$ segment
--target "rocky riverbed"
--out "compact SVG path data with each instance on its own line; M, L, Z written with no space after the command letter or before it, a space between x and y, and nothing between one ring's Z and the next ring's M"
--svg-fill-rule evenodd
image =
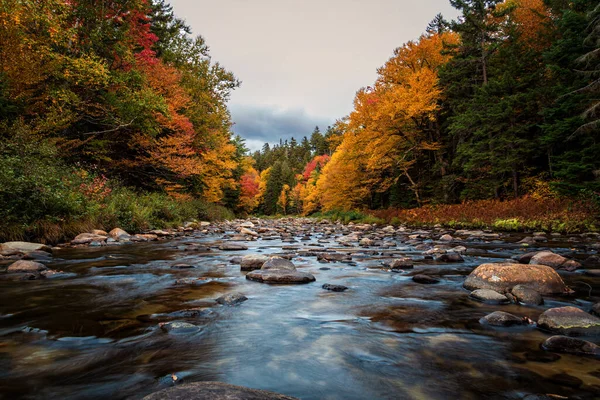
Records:
M209 224L203 223L172 231L155 231L135 236L119 230L86 232L60 248L16 242L0 246L0 399L140 399L160 390L201 381L224 382L237 387L213 383L194 386L176 393L244 391L243 387L265 390L303 399L524 399L544 398L600 398L600 256L600 236L593 234L564 235L543 233L511 234L477 231L346 225L309 219L251 220Z

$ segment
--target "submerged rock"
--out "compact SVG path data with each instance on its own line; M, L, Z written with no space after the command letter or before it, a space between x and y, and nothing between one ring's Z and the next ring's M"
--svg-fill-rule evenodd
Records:
M506 304L510 303L509 299L504 295L492 290L486 289L478 289L470 293L470 297L475 300L485 303L490 304Z
M414 282L422 284L435 284L440 282L440 279L427 275L422 274L418 274L413 276L412 279Z
M516 325L523 325L523 319L509 313L501 311L496 311L481 318L479 321L481 324L485 324L493 326L499 326L506 327Z
M569 306L567 307L553 308L548 310L541 314L538 320L538 327L545 330L567 335L600 335L600 318L593 316L578 308Z
M223 305L227 305L231 306L241 303L249 299L246 296L240 293L231 293L222 296L216 299L216 302Z
M547 351L561 353L565 353L581 355L600 356L600 346L585 340L564 336L552 336L545 341L542 345L542 348Z
M159 324L160 328L164 331L170 333L179 333L183 334L188 333L193 333L198 331L201 329L195 325L190 323L177 321L172 321L174 322L170 322Z
M224 243L219 246L219 250L226 251L241 251L246 250L249 248L247 246L237 243Z
M446 253L448 254L443 254L437 257L435 261L442 262L451 263L460 262L464 262L464 259L460 254L456 253Z
M196 400L200 399L221 400L297 400L295 398L267 391L247 388L228 384L220 382L196 382L176 386L153 393L143 398L143 400Z
M336 292L342 292L348 289L348 287L342 285L328 284L324 284L322 287L323 289Z
M549 294L564 294L569 292L569 290L555 270L548 266L536 265L527 265L507 263L500 263L496 264L483 264L475 269L467 278L463 286L468 290L485 289L489 289L504 293L518 285L522 285L537 291L542 295Z

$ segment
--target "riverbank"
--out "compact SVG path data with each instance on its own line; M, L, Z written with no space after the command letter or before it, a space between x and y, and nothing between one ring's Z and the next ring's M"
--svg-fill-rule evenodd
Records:
M373 210L363 212L355 211L331 211L319 213L312 216L343 222L390 224L396 226L404 225L416 228L431 228L439 226L451 229L486 229L498 232L533 232L537 231L561 233L575 233L596 232L600 231L600 205L593 199L561 198L535 198L528 195L520 198L506 201L492 200L473 201L452 205L432 205L411 209L395 209Z

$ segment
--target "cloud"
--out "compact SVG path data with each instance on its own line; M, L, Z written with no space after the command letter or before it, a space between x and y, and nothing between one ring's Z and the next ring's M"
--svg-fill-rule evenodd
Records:
M284 140L288 140L293 137L300 141L304 135L309 138L314 129L318 125L322 132L326 130L327 126L332 124L335 120L329 120L325 118L312 116L306 113L305 109L291 109L283 110L267 106L256 106L232 105L230 108L234 123L233 132L246 139L246 146L253 150L258 150L266 143L274 144L279 142L280 138Z

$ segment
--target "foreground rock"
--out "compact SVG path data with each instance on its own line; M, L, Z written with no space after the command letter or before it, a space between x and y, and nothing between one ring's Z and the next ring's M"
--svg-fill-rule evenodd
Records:
M497 304L501 305L510 303L509 299L504 295L492 290L486 289L480 289L473 291L470 295L470 297L475 300L488 304Z
M600 356L600 346L590 342L581 339L564 336L553 336L549 338L542 344L542 348L547 351L562 353L566 353L579 355Z
M500 263L496 264L483 264L474 270L467 278L463 286L469 290L484 289L488 289L503 293L510 291L514 286L521 285L534 290L543 295L552 294L564 294L569 292L569 290L555 270L548 266L536 265L529 265L505 263Z
M220 382L195 382L176 386L151 394L143 398L143 400L198 400L202 399L219 400L297 400L295 398L271 392L232 385Z
M591 315L582 310L575 307L561 307L550 309L541 314L538 320L538 327L545 330L567 335L600 335L600 318Z
M240 293L230 293L232 294L227 294L222 296L217 299L216 300L217 303L230 306L237 305L249 299L244 295Z
M309 283L316 280L312 274L297 271L294 265L291 261L278 257L272 257L265 262L260 270L250 272L246 275L246 279L265 283L298 284Z
M523 324L523 319L509 313L501 311L496 311L481 318L479 321L481 324L486 325L506 327Z
M255 254L250 254L252 255L247 255L241 258L240 263L240 267L241 271L251 271L256 270L261 268L264 263L268 260L267 256Z

